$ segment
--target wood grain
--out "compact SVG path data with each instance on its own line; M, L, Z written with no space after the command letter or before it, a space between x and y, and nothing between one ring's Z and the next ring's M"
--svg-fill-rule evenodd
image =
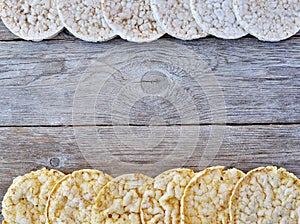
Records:
M226 41L211 37L193 41L180 41L166 36L152 45L127 43L117 38L111 41L99 44L87 43L76 39L65 30L53 39L36 43L23 41L9 32L0 20L0 160L0 201L14 177L44 167L59 169L67 173L84 168L98 168L114 176L130 172L140 172L153 176L164 170L181 166L199 170L208 165L223 165L238 168L246 172L259 166L273 165L282 166L300 177L300 39L298 34L288 40L277 43L265 43L248 36L239 40ZM117 71L108 76L102 76L94 83L87 81L91 77L86 71L95 60L104 57L106 65ZM169 63L138 56L144 52L159 56L158 51L163 58L177 59ZM178 49L173 52L163 46L166 40L172 45L177 45ZM143 68L152 69L154 73L143 74ZM158 67L169 75L166 76L156 71ZM87 89L77 90L85 82ZM194 74L200 66L205 71ZM218 106L223 99L225 105ZM213 77L213 82L206 82ZM135 90L143 89L144 93ZM219 143L220 149L215 151ZM119 59L115 61L115 54ZM97 82L101 88L97 88Z
M132 107L132 114L139 115L139 120L131 120L132 124L145 123L141 111L149 112L151 106L157 107L165 117L165 122L169 124L206 124L213 123L211 116L226 112L228 124L257 124L300 123L300 50L299 39L295 38L279 43L263 43L251 38L232 41L226 41L210 38L200 41L184 42L175 40L171 42L188 49L201 57L206 64L211 68L212 74L219 82L225 101L226 108L220 111L208 111L206 100L202 88L190 79L185 82L175 78L179 75L174 71L171 87L176 86L172 89L173 99L179 101L179 112L187 109L179 90L184 90L192 96L198 112L183 121L179 121L177 115L167 106L162 106L160 101L153 99L147 102L140 102L137 108ZM127 52L134 51L137 45L125 43L121 40L114 40L107 43L97 44L86 43L79 41L60 41L35 43L19 41L0 42L1 55L0 60L0 103L1 107L0 122L1 126L71 125L74 93L80 80L85 74L86 70L94 60L101 57L114 49L119 49L120 55L126 57ZM107 107L117 100L113 94L109 95L111 91L115 91L118 85L124 81L127 85L134 84L142 85L150 83L135 74L123 74L119 76L110 76L110 85L106 84L102 90L107 90L99 95L96 106L96 124L101 125L110 125L111 110ZM122 118L128 116L128 111L122 111L123 106L118 104L119 110L114 116L119 118L118 123L122 123ZM91 96L81 96L83 103ZM207 86L211 93L216 86ZM152 80L154 86L162 80ZM154 44L160 44L164 40L160 40ZM140 45L141 48L147 45Z
M1 160L0 169L0 192L1 198L14 177L42 167L55 168L67 173L84 168L98 168L114 176L130 172L142 172L152 176L164 170L181 166L181 161L170 160L158 168L153 163L163 159L170 154L178 144L186 147L177 150L178 155L187 153L186 148L193 148L193 141L187 137L197 135L199 138L195 148L183 166L198 170L203 168L203 164L199 164L208 140L211 126L190 127L175 126L171 127L151 127L151 132L149 136L149 127L140 127L136 126L119 129L111 127L97 127L98 137L94 135L85 135L87 142L99 142L99 138L102 143L95 148L83 147L75 137L76 129L80 128L82 133L88 133L91 127L50 127L28 128L24 127L12 128L0 128L0 156ZM226 126L223 142L215 158L211 161L210 165L222 165L239 168L246 171L259 166L273 165L282 166L293 172L299 177L300 173L299 165L300 159L300 125L280 125L264 126ZM88 160L84 158L91 158L87 153L95 154L97 159L109 146L111 155L96 161ZM135 141L118 143L117 141L130 132L136 133ZM132 166L122 166L119 161L129 162ZM179 138L177 134L184 131L185 138ZM139 143L142 138L144 142L145 148ZM155 146L151 146L153 141L158 142ZM157 135L165 132L164 136Z

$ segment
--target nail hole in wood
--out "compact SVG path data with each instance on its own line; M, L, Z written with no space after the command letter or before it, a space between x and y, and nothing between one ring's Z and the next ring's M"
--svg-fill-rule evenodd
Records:
M51 158L50 161L50 165L53 167L58 167L60 164L60 159L58 158Z

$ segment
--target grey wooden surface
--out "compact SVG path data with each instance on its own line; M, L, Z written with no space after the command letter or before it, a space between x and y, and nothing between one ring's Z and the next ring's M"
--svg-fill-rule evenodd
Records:
M55 168L67 173L83 168L98 168L114 176L130 172L141 172L153 176L162 171L180 166L192 168L197 171L206 166L200 162L210 138L220 143L220 148L209 161L211 165L224 165L230 167L236 167L246 172L255 167L270 165L283 166L300 177L300 35L279 43L263 43L249 36L239 40L226 41L210 37L200 40L185 42L166 37L164 39L199 55L219 84L219 91L214 91L216 87L208 83L205 87L213 98L223 98L226 106L211 110L201 84L192 79L173 79L167 84L157 76L152 80L130 79L134 72L111 77L98 95L92 112L81 107L74 121L74 96L86 70L94 60L116 49L122 55L142 49L144 45L130 44L123 48L125 41L118 39L99 44L87 43L77 40L65 31L53 39L37 43L23 41L13 36L0 22L0 159L0 201L14 177L42 167ZM149 92L154 88L158 91L166 86L172 90L171 103L160 98L147 98L132 105L125 104L133 97L139 98L138 94L122 98L122 91L114 92L123 81L130 90L131 85L146 86ZM154 164L170 155L179 143L181 147L175 153L187 156L186 160L173 156L165 163ZM91 99L82 91L83 96L76 103L83 106ZM222 130L221 136L210 136L212 130ZM193 98L190 100L180 93L181 87ZM226 114L226 119L220 121L213 118ZM128 65L135 69L144 65L136 65L131 61ZM103 151L103 157L95 154ZM96 133L90 134L91 126ZM212 142L211 151L216 146ZM170 56L177 58L180 54ZM159 45L164 40L158 40Z

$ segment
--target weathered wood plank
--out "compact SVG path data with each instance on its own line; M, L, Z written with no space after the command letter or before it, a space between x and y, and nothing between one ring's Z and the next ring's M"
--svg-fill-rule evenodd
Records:
M115 176L123 173L141 172L153 176L162 171L167 169L184 166L198 170L204 167L205 162L199 164L208 142L208 138L213 126L197 126L141 127L136 126L130 127L96 127L97 134L89 134L93 127L85 127L19 128L0 128L0 157L1 161L0 168L0 200L1 200L13 178L17 176L41 167L56 168L68 173L76 169L89 168L98 168ZM219 151L208 165L224 165L230 167L236 167L245 171L260 166L272 165L283 166L300 177L300 125L285 125L261 126L226 126L224 130L224 138ZM163 162L158 166L154 162L158 163L164 159L168 162ZM180 154L185 154L187 158L181 159ZM177 156L170 156L174 151ZM209 151L213 152L213 146ZM105 152L109 149L110 153ZM212 140L221 140L217 138ZM218 128L222 126L214 126Z
M1 53L0 58L0 126L52 125L71 125L73 104L75 91L79 83L83 83L82 79L93 61L106 55L106 59L112 69L121 65L123 69L108 77L100 73L98 81L86 86L87 92L82 95L77 103L86 106L84 102L90 102L94 94L103 86L95 102L95 114L85 110L77 116L80 125L91 125L85 118L95 116L95 122L100 125L121 124L147 124L151 121L158 124L201 124L218 123L213 118L225 113L227 123L238 124L300 123L300 38L295 38L279 43L263 43L251 38L232 41L225 41L211 38L200 41L185 42L174 40L170 43L183 52L173 51L164 46L164 39L151 44L143 44L139 45L127 43L121 40L114 40L107 43L97 44L86 43L79 41L57 41L34 43L20 41L0 42ZM144 52L164 58L179 58L176 62L165 63L159 59L150 65L145 62L134 63L138 58L134 57L132 52L139 54ZM207 64L210 73L198 74L190 74L189 67L197 66L201 68L202 62ZM223 96L225 101L225 106L213 109L209 105L208 99L213 97L220 101ZM143 69L154 70L158 68L168 72L167 77L157 74L145 76ZM191 56L190 52L202 58L201 64ZM126 58L122 63L116 63L115 58L117 54L119 58ZM133 88L147 89L142 95ZM177 65L181 60L186 62L186 57L190 63ZM206 83L212 77L217 78L211 83ZM209 93L209 98L205 91Z
M198 170L206 166L206 162L213 158L210 165L220 165L233 166L247 171L253 168L272 164L286 168L300 177L300 53L300 43L299 34L289 40L278 43L262 43L251 37L230 41L219 40L213 37L187 42L166 38L179 49L172 51L160 40L149 46L130 44L118 39L100 44L86 43L76 39L66 31L49 41L34 43L22 41L9 32L0 21L0 160L0 201L14 177L42 167L57 168L67 173L84 168L98 168L115 176L129 172L142 172L152 176L163 170L183 166ZM85 72L94 60L105 55L106 63L118 71L110 76L101 76L94 80ZM161 56L151 67L145 62L134 63L142 51ZM194 75L194 67L203 68L202 62L206 63L210 71L204 74ZM217 107L210 105L218 102L224 97L225 104ZM170 63L163 63L163 58L179 58ZM157 72L157 67L166 72L175 67L168 75ZM206 124L232 123L233 126L208 125ZM86 90L78 91L78 84L85 84ZM197 60L189 55L191 51L203 61ZM207 82L210 76L215 77L219 81ZM102 87L99 92L90 80ZM213 151L221 141L221 149L217 152ZM8 127L10 126L41 126L39 127ZM156 72L145 74L144 69ZM142 88L144 93L137 91L137 86ZM204 155L205 158L199 167L199 162ZM204 150L209 142L209 150ZM77 127L66 127L73 124ZM74 99L79 93L81 97ZM91 128L91 124L99 125ZM95 92L97 97L94 102Z

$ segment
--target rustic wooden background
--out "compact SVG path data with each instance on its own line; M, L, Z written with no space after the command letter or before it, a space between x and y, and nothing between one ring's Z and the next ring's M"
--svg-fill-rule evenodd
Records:
M184 166L199 170L199 158L212 126L219 126L225 130L224 140L218 153L210 165L234 166L244 171L260 166L273 165L282 166L300 176L300 35L279 43L263 43L249 36L238 40L227 41L209 37L204 39L186 42L166 37L164 38L206 56L206 62L212 69L222 88L226 105L227 124L210 122L208 110L199 111L201 116L200 120L190 116L187 123L177 123L175 114L162 103L154 112L145 115L151 116L157 112L164 115L167 123L155 117L145 117L144 111L148 110L146 102L139 110L133 113L137 116L130 125L120 124L125 131L134 128L135 132L143 133L148 124L144 120L155 119L151 131L159 133L161 128L172 129L172 133L183 127L192 137L196 130L200 140L193 154ZM104 43L96 44L83 42L74 38L65 31L53 39L37 43L23 41L12 35L0 22L0 159L0 196L1 200L14 177L42 167L55 168L67 173L77 169L94 167L84 157L77 144L74 133L80 129L82 133L90 124L78 123L72 124L72 109L74 93L83 71L89 62L113 47L125 42L117 39ZM112 175L130 172L142 172L154 176L150 166L144 166L162 155L167 155L176 142L178 136L166 135L164 143L158 144L153 151L132 151L127 147L122 150L119 144L111 145L110 150L114 150L121 161L132 163L132 168L124 167L117 162L108 160L104 157L98 161L96 168L102 169ZM96 121L97 128L104 142L110 142L114 130L109 122L109 115L102 113L106 108L100 104L96 112L100 114ZM171 168L176 168L178 164L170 162L162 165L157 169L161 171ZM98 140L87 134L86 139L92 143ZM189 139L185 141L188 147ZM99 146L104 149L107 145Z

